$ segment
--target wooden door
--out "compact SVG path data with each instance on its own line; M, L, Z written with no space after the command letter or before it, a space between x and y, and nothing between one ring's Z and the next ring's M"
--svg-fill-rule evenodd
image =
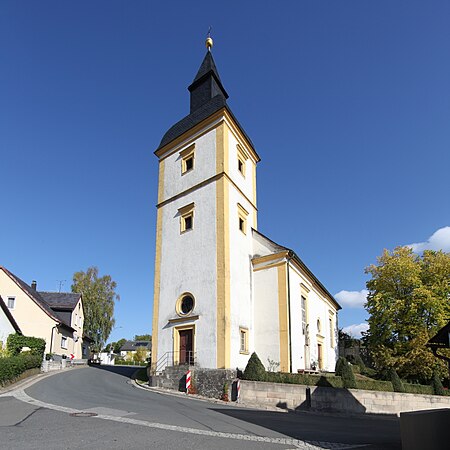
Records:
M193 364L193 329L183 330L179 331L180 343L180 347L179 351L180 353L179 364Z

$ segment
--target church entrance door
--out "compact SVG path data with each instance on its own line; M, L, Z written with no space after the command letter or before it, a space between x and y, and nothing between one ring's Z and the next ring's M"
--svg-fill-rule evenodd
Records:
M179 333L180 342L179 355L179 364L194 364L193 343L193 332L192 328L187 330L180 330Z

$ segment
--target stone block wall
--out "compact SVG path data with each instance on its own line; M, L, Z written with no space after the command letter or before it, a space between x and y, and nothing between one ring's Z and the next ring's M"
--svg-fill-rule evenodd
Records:
M427 395L411 394L335 388L314 386L309 388L303 385L294 385L249 381L241 381L240 397L242 402L251 406L266 407L275 407L294 410L310 409L333 412L358 413L396 414L401 412L445 408L450 408L450 397ZM310 401L307 400L307 389L310 389Z
M158 387L185 392L186 372L191 369L191 386L193 386L198 394L206 397L219 399L222 396L225 383L227 383L229 397L231 400L231 389L233 381L236 379L236 370L214 369L206 369L190 366L179 365L166 368L161 375L153 376L149 373L149 385Z

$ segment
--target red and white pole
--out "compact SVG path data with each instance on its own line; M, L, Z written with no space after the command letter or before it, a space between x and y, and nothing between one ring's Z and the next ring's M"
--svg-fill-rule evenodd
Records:
M189 394L189 390L191 385L191 372L189 369L186 374L186 394Z
M236 389L237 391L236 396L236 402L239 403L240 395L240 379L238 379L236 385Z

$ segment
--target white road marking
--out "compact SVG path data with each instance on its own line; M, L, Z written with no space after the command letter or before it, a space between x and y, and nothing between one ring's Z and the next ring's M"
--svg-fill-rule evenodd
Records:
M164 424L153 422L149 422L128 417L121 417L105 414L100 414L91 419L98 419L107 420L136 425L152 428L211 437L267 443L282 445L288 445L296 448L291 450L322 450L326 449L335 450L348 450L362 447L362 444L354 445L316 441L305 441L288 438L275 438L252 435L237 434L211 431L173 425ZM21 401L49 409L67 413L79 413L84 411L67 407L51 404L34 399L25 393L22 388L8 394ZM96 408L92 408L88 411L94 411Z

